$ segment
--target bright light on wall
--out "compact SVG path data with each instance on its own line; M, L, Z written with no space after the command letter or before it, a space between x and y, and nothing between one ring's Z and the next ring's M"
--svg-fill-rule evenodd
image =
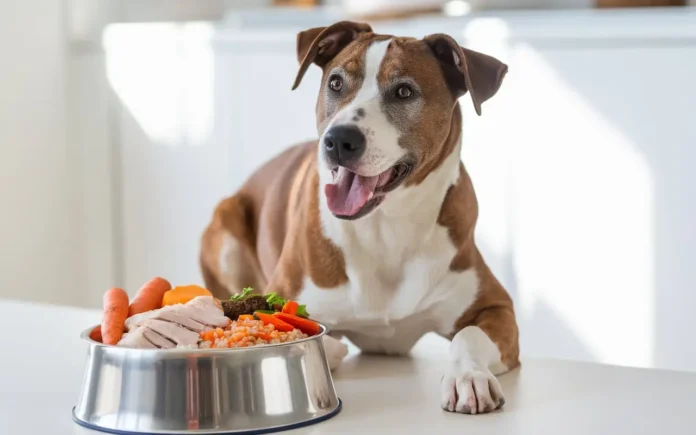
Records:
M111 25L104 31L104 44L107 62L107 77L114 91L130 114L153 142L165 145L201 145L211 134L213 119L214 58L210 42L213 31L209 24L201 23L182 24L168 23Z
M556 66L544 57L544 52L514 37L514 30L501 18L482 18L471 21L462 32L464 46L498 57L511 68L498 95L484 105L482 117L474 115L469 96L463 96L464 124L463 160L472 177L479 200L480 211L477 226L477 242L488 263L513 290L521 333L521 347L524 355L564 357L608 363L650 367L653 363L655 334L655 194L654 175L648 161L630 137L619 128L589 99L578 91Z
M515 134L530 139L513 149L511 189L513 222L510 233L522 312L531 324L545 309L562 322L598 361L606 363L651 366L654 345L654 194L653 177L649 164L630 139L570 85L531 47L520 46L518 52L528 67L518 73L529 95L521 96L528 111L543 120L543 127L530 130L522 124L512 131L510 141L515 143Z
M468 2L460 0L454 0L448 2L444 5L443 10L444 14L448 16L463 16L471 12L471 6Z

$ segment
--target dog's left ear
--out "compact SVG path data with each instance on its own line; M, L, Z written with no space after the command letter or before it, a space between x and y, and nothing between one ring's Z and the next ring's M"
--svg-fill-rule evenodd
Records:
M372 28L368 24L349 21L341 21L327 27L312 28L298 33L297 38L297 54L300 65L292 90L296 89L300 83L309 66L313 63L323 68L332 59L349 44L355 40L360 33L368 32L372 32Z
M447 83L454 95L458 98L469 92L477 114L481 116L481 105L497 93L508 70L508 66L493 57L471 50L460 47L452 37L444 34L436 34L425 37L424 41L441 64Z

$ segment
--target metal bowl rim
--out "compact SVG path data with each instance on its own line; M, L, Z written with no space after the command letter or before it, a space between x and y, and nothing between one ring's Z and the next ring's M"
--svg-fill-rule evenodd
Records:
M233 353L255 351L281 347L290 346L310 341L315 340L328 334L330 330L327 326L320 322L312 320L320 325L321 331L317 334L313 336L290 342L240 348L207 348L203 349L191 348L156 349L148 348L143 349L137 348L120 347L115 345L109 345L92 340L89 336L90 332L100 325L94 325L82 331L79 338L87 342L92 346L123 351L137 351L148 352L152 354L162 354L169 355L183 353L188 354L195 353L199 354L212 353Z

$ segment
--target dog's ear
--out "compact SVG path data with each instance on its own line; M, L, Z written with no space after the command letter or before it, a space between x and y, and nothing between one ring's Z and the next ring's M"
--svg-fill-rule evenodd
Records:
M425 37L424 41L441 64L447 84L457 98L463 96L468 90L477 114L481 116L481 105L497 93L508 70L508 66L493 57L471 50L460 47L452 37L444 34L436 34Z
M367 24L348 21L341 21L327 27L312 28L298 33L297 38L297 55L300 66L292 90L296 89L300 83L309 66L313 63L323 68L327 63L337 55L340 51L357 38L360 33L368 32L372 32L372 28Z

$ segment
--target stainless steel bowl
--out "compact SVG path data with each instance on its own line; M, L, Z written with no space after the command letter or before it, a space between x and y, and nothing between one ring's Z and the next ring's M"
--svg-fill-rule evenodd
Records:
M324 349L322 337L328 332L323 324L321 334L295 342L238 349L174 349L164 350L123 348L101 344L89 338L90 327L80 335L88 345L88 355L81 395L73 413L74 422L91 429L112 433L182 434L263 433L299 427L327 419L339 412L341 404L336 394Z

